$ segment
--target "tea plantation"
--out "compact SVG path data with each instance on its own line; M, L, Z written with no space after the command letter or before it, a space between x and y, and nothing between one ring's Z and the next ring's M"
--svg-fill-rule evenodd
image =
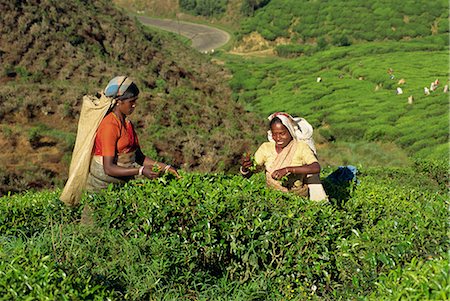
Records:
M161 179L131 182L121 189L113 188L96 195L86 195L78 208L65 207L58 199L60 191L29 192L0 199L0 300L400 300L447 300L450 296L448 249L448 197L446 193L448 174L444 162L418 162L414 168L359 169L358 182L331 183L326 177L331 171L326 169L321 174L330 197L330 202L317 202L267 189L262 174L257 174L248 179L233 175L183 173L180 180Z
M449 123L448 99L449 94L444 92L444 86L448 84L448 36L438 35L428 38L399 42L384 41L353 45L346 47L333 47L320 52L289 59L276 57L256 58L239 57L221 53L222 58L233 72L231 83L235 99L264 118L275 111L284 111L306 118L313 126L322 141L336 143L364 141L365 145L372 142L393 143L403 149L409 157L436 159L448 157ZM427 95L423 91L438 78L440 82L439 88ZM397 88L401 88L402 94L397 94ZM412 97L412 101L408 104L408 97ZM349 164L358 164L352 160ZM369 165L377 165L376 161Z
M448 33L448 1L441 0L431 1L409 0L395 1L378 0L365 2L356 0L342 1L338 0L318 1L286 0L262 1L268 4L256 11L253 17L243 20L241 27L241 34L247 34L255 30L267 40L275 40L279 38L288 38L294 44L303 43L316 44L320 49L328 45L343 46L363 41L397 40L427 36L431 34Z

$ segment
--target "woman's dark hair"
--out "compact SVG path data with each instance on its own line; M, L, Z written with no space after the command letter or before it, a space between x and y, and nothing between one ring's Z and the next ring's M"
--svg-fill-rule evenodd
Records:
M136 97L138 96L140 91L139 90L136 84L133 81L124 93L120 96L114 99L119 100L124 100Z
M280 118L276 117L274 117L270 122L269 126L271 129L272 125L274 125L275 123L279 123L283 124Z

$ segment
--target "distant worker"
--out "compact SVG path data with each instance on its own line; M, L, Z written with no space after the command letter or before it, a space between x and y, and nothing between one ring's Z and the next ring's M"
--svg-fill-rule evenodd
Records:
M322 78L319 76L318 78L317 76L316 82L318 83L322 82Z
M443 91L444 93L448 93L449 91L449 85L445 85Z
M401 79L398 81L398 85L402 85L406 83L405 79L401 78L403 79Z
M403 93L403 92L402 88L398 87L397 86L396 93L398 95L404 94Z
M430 95L430 90L426 87L424 87L424 94L426 95Z
M320 181L319 173L321 168L316 156L316 151L313 140L311 135L313 130L310 124L302 118L294 118L289 114L282 112L278 112L269 116L270 124L270 129L268 132L268 142L263 143L258 149L254 155L254 161L253 163L249 154L243 157L240 170L243 176L247 177L252 174L256 166L265 166L266 182L269 187L285 192L290 192L304 197L308 197L312 200L325 200L327 197Z
M388 68L387 73L388 73L391 80L393 80L395 77L393 73L394 72L392 68Z
M432 92L434 92L437 88L437 84L436 86L435 82L431 82L429 90Z
M413 104L414 99L412 95L411 94L408 98L408 104Z
M436 91L437 87L438 89L439 83L440 85L439 79L436 79L435 81L430 84L430 90L432 91Z

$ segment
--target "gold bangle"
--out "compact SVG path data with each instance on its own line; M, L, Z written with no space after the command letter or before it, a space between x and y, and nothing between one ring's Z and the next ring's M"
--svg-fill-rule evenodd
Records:
M250 171L251 170L245 171L244 172L242 167L241 165L240 170L241 174L243 175L247 175Z
M143 174L144 166L141 166L138 171L138 175L141 176Z

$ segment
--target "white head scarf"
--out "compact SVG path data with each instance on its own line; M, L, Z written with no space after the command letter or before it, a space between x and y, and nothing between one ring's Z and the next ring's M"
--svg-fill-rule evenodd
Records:
M308 144L311 150L316 154L316 150L313 138L312 136L313 132L313 127L303 118L297 117L293 117L287 113L281 112L277 112L272 114L267 118L271 121L276 117L280 119L283 125L287 128L294 140L303 141ZM274 142L270 128L268 131L268 141Z

